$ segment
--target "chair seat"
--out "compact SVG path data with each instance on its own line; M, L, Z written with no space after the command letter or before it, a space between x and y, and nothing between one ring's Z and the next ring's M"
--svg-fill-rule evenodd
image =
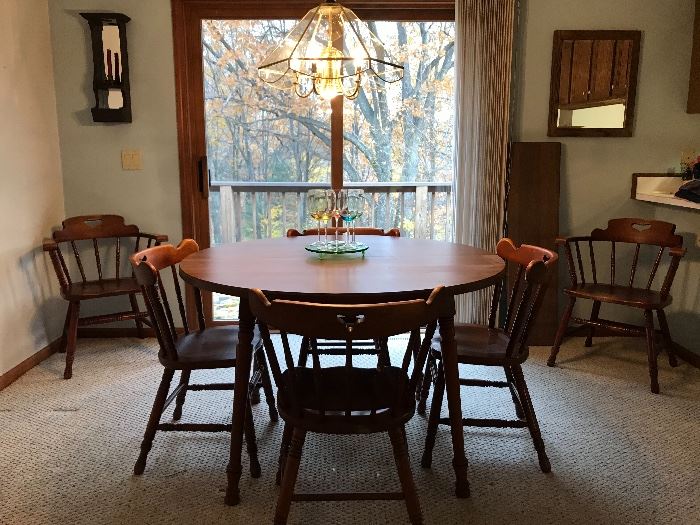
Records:
M381 370L357 368L331 367L322 369L321 384L316 386L313 368L296 367L283 371L278 395L279 411L283 419L294 427L314 432L332 434L347 434L383 432L404 424L413 416L415 409L414 393L409 391L409 377L400 367L387 367ZM349 417L344 414L347 409L352 410ZM319 406L318 399L323 399L323 407ZM318 387L322 391L320 396L317 392ZM326 412L321 416L321 407ZM370 413L374 407L375 414Z
M502 330L492 329L487 326L472 324L455 324L455 340L457 348L458 363L492 366L502 366L506 364L519 364L525 361L529 355L527 350L519 354L515 351L513 356L509 358L506 354L509 338ZM433 351L439 351L441 339L437 334L433 339Z
M140 293L140 287L135 278L122 278L120 279L106 279L95 281L88 281L84 283L74 283L69 286L65 299L74 301L93 298L131 294L132 293Z
M600 284L580 284L575 287L563 289L565 293L571 296L604 302L624 305L644 309L656 309L665 307L672 302L672 298L669 294L665 299L662 299L660 292L656 291L618 285Z
M180 337L175 343L179 360L175 361L160 357L161 363L168 368L179 369L205 369L234 367L236 363L236 348L238 340L238 327L234 326L209 327L202 332L197 331Z

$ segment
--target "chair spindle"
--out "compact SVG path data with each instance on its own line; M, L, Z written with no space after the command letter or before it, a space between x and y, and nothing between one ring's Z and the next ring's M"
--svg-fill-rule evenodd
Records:
M116 279L119 280L121 275L121 267L120 269L121 261L121 238L117 236L116 241L115 253L116 265Z
M103 277L102 274L101 261L97 239L93 237L92 242L93 240L93 245L96 263L98 275L98 280L102 281Z
M86 276L80 255L76 245L75 241L71 240L70 243L72 247L73 251L81 276L83 283L87 282Z
M189 330L185 308L184 304L180 285L179 280L175 266L173 265L171 268L174 285L180 314L183 325L184 333L189 335Z
M595 259L595 255L593 246L593 242L589 239L588 243L589 245L589 254L591 263L592 277L594 284L598 284Z
M666 248L662 246L659 250L656 257L651 270L649 279L646 286L646 288L648 291L651 287L655 278L656 273L660 264L665 249Z
M504 328L507 332L511 323L511 319L514 308L519 292L520 285L523 273L523 267L518 264L518 268L514 283L511 293L504 323Z
M580 279L582 284L586 284L585 275L582 260L581 252L579 244L579 241L575 241L575 245L578 265L580 275Z
M610 284L613 285L615 284L615 269L616 257L615 252L616 244L613 240L611 243L611 280Z

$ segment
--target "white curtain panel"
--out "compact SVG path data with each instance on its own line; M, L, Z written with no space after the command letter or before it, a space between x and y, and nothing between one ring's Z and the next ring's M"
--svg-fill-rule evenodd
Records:
M516 0L456 0L456 13L455 98L456 108L453 187L454 207L455 242L494 251L502 232L509 137L511 70L512 64ZM457 320L461 322L487 323L491 290L483 290L457 297Z

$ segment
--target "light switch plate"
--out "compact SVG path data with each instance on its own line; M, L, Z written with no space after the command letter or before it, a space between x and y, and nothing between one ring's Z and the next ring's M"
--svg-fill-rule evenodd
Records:
M122 170L143 170L142 159L142 151L138 149L124 149L121 153Z

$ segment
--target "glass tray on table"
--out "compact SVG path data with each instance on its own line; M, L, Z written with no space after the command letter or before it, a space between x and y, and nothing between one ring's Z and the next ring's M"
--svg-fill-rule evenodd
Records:
M346 243L342 241L330 241L327 243L312 243L305 246L306 250L317 254L321 257L325 255L335 255L361 253L364 258L364 252L370 247L366 244L361 242L350 243Z

